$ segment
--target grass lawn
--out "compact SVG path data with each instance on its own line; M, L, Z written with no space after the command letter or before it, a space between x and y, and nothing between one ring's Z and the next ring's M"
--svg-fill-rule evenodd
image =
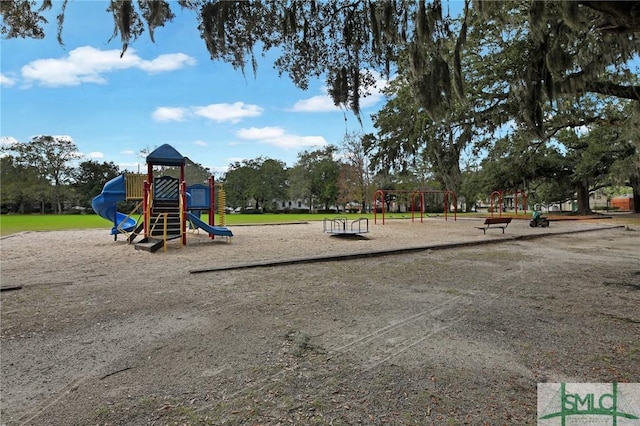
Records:
M70 215L41 215L37 214L25 215L0 215L0 237L26 231L43 231L77 229L108 229L112 228L112 223L94 214ZM325 218L344 217L353 220L364 217L373 220L373 214L301 214L297 213L283 214L229 214L225 215L225 226L239 225L320 221ZM640 225L640 216L636 214L613 215L612 222L621 225ZM411 218L411 213L386 213L385 218ZM458 213L458 217L465 216L478 216L478 214ZM216 215L215 220L216 226L221 224L220 215ZM206 214L202 218L205 222L209 221ZM379 221L382 215L378 214ZM417 213L416 218L420 218Z
M111 222L95 214L69 215L42 215L38 214L22 215L13 214L9 215L0 215L0 237L26 231L44 231L78 229L93 229L98 228L109 229L113 226ZM371 220L374 215L346 214L335 215L319 214L290 214L231 214L225 215L225 225L255 224L320 221L327 217L333 218L337 216L355 219L368 216ZM215 220L216 226L221 224L220 217L216 215ZM206 214L202 218L205 222L209 221Z
M44 231L74 229L101 228L110 229L113 224L97 215L92 214L78 215L51 215L29 214L24 215L12 214L10 215L0 215L0 235L4 236L20 232L29 231Z

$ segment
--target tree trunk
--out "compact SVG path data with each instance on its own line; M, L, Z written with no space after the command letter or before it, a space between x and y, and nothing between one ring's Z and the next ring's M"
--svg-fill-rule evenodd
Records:
M632 187L633 199L634 213L640 213L640 174L635 174L630 177L630 186Z
M589 205L589 190L588 185L585 181L581 181L576 184L577 202L578 203L577 210L577 214L582 215L590 215L593 213Z

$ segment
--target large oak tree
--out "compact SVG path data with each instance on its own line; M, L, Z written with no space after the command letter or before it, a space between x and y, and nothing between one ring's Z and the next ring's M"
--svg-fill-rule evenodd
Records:
M213 60L224 60L242 71L248 64L255 70L257 66L256 51L277 47L282 53L274 65L282 72L288 74L299 87L306 88L310 77L326 76L333 101L360 113L360 99L374 79L369 70L379 70L389 75L397 64L399 51L410 51L408 65L422 94L422 107L435 111L452 96L461 96L462 80L459 55L465 44L468 27L466 21L472 7L481 12L488 22L508 29L511 17L526 14L531 47L527 57L530 63L518 84L526 111L533 126L540 128L542 104L560 94L568 92L594 92L636 100L640 99L639 87L602 79L602 70L612 66L624 74L626 63L640 51L636 32L640 31L640 1L535 1L529 0L498 2L477 0L472 5L466 0L462 11L463 25L451 28L456 16L451 16L449 2L404 0L377 2L370 0L296 1L238 1L178 0L179 6L197 12L197 25L205 45ZM174 16L171 2L152 0L111 0L106 11L114 21L113 37L120 37L123 52L146 31L153 41L156 28L170 24ZM2 22L0 31L4 37L45 37L43 25L53 4L52 0L5 0L0 3ZM62 43L66 7L73 5L65 0L57 6L58 38ZM455 42L455 54L441 53L443 44L449 44Z

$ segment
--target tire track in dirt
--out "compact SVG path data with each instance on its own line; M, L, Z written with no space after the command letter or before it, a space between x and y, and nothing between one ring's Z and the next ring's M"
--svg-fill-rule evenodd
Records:
M46 410L68 395L80 386L83 382L87 380L89 376L81 376L73 379L66 384L52 395L41 402L35 407L31 409L21 417L17 419L17 424L21 425L21 426L29 424L37 418Z
M462 298L462 296L454 296L437 305L401 319L378 329L370 333L340 347L328 352L327 359L335 358L337 356L341 356L358 349L362 346L374 341L391 332L418 321L430 315L434 315L442 313L449 309L455 307L454 302ZM241 398L245 394L251 392L263 392L270 388L278 386L280 380L290 372L295 371L295 367L288 367L266 376L259 380L244 384L242 388L229 394L224 395L223 399L227 404L237 398ZM211 403L198 408L198 413L211 407Z
M368 343L402 327L421 319L429 314L436 315L445 311L450 304L462 298L462 296L455 296L436 306L422 311L416 314L404 318L386 326L378 329L366 335L356 339L344 345L329 351L329 355L339 355L353 350L357 347Z
M459 295L450 297L441 303L400 319L377 329L348 343L328 351L327 359L343 356L355 353L359 354L375 352L375 348L382 348L386 345L384 340L389 333L396 332L401 337L397 339L403 343L402 347L392 352L387 352L383 357L375 356L356 364L353 372L358 375L362 375L392 359L409 351L430 338L448 329L467 318L472 312L463 313L452 319L442 319L441 323L432 328L425 335L423 327L414 327L416 323L450 313L460 307L462 300L467 307L485 306L500 297L500 293L490 293L483 291L484 297L477 294ZM230 403L234 400L250 392L263 392L278 386L283 378L289 373L295 371L295 367L288 367L249 383L245 383L242 388L223 397L224 403ZM524 262L519 262L519 267L491 280L485 280L477 285L482 288L498 286L502 282L525 272ZM198 413L208 409L213 404L208 404L198 408ZM362 350L370 346L372 350Z

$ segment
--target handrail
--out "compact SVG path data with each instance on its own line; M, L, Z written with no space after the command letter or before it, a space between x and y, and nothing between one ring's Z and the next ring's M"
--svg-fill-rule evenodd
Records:
M122 224L126 222L127 219L131 218L136 211L143 205L144 201L145 200L140 200L132 210L118 225L117 228L119 232L124 234L128 237L134 232L127 232L123 227L122 229ZM136 221L136 228L140 220L140 215Z
M164 222L163 227L163 239L164 251L166 252L167 248L168 222L168 213L164 212L166 213L158 213L151 228L149 232L149 235L153 235L153 231L154 231L159 219L162 217Z
M323 232L334 234L357 234L369 232L369 222L368 218L360 218L349 222L347 217L337 217L333 218L325 218L323 222Z
M346 226L347 218L345 217L337 217L332 219L325 218L323 222L323 232L343 232L346 230ZM329 224L329 227L326 225Z
M180 240L181 244L180 247L186 245L186 221L187 213L186 215L187 201L186 182L182 181L179 185L179 193L178 197L179 199L179 209L180 231Z
M360 218L351 222L351 231L357 231L354 229L354 225L358 225L357 233L367 232L369 231L369 227L368 218ZM366 222L366 228L364 231L362 228L362 222Z

